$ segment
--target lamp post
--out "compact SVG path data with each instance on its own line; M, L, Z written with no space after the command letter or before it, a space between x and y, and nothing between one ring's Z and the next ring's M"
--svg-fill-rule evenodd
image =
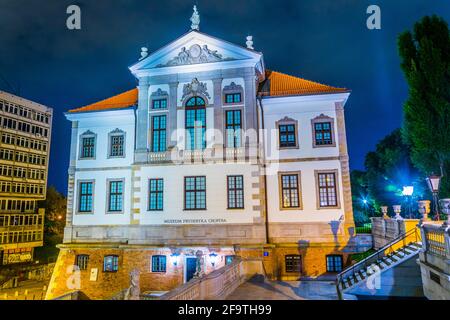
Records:
M440 184L441 176L436 175L432 174L427 179L427 183L431 192L432 192L433 196L433 202L434 210L437 222L438 221L440 221L439 210L438 201L438 197Z
M404 186L403 189L402 194L405 198L406 200L408 217L411 219L411 198L414 192L414 187L412 186Z

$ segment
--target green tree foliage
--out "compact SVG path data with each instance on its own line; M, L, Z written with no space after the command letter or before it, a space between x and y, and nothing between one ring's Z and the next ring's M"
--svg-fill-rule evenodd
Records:
M399 52L402 60L401 66L409 86L409 97L404 106L405 120L403 134L411 148L412 163L425 174L440 173L443 177L441 188L441 196L450 196L450 180L448 176L450 165L450 34L448 25L443 19L436 16L427 17L415 24L413 32L407 31L400 35L398 41Z
M427 188L425 184L425 177L412 165L410 154L410 148L404 142L400 128L393 132L381 140L377 145L375 151L367 153L365 161L365 172L357 171L353 171L351 176L352 180L352 185L353 205L355 213L355 222L367 220L369 216L380 216L381 212L380 207L401 204L406 205L405 199L402 195L403 187L411 185L414 186L414 200L426 198ZM362 202L366 199L367 203Z
M44 231L46 235L53 235L62 236L64 231L66 212L66 204L67 206L66 198L60 193L52 186L47 189L46 200L41 204L45 209L45 216Z

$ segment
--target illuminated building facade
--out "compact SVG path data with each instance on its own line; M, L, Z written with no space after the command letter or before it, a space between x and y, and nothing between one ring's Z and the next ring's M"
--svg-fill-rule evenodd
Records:
M66 293L71 266L80 271L81 285L79 289L91 299L105 299L129 286L129 272L139 269L141 290L169 290L192 279L198 273L197 258L201 260L201 272L206 273L230 263L235 255L260 262L268 278L289 280L338 272L349 263L349 254L355 251L352 238L354 228L345 130L344 107L350 94L348 90L320 84L266 69L262 53L255 51L250 36L245 47L236 45L200 32L194 26L192 30L178 39L151 54L143 47L141 60L129 68L139 83L138 87L108 99L70 111L65 115L72 124L67 220L64 243L47 294L49 299Z
M46 196L47 177L50 147L52 116L52 109L36 103L5 92L0 91L0 242L0 265L28 262L32 260L34 247L43 246L44 209L38 209L38 201L44 200Z

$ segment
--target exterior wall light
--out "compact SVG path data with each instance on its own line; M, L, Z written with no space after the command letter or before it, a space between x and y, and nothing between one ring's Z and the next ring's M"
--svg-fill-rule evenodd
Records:
M172 265L176 266L178 265L178 261L179 255L178 253L174 253L170 255L170 257Z
M212 254L209 254L210 261L212 266L215 267L215 263L216 265L218 255L214 252L210 253Z

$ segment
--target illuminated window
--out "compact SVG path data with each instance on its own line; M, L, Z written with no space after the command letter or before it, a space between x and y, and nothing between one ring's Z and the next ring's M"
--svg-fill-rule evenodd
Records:
M228 209L243 209L244 207L244 192L243 181L243 177L242 175L240 176L228 176L227 178L228 200Z
M118 270L118 256L113 255L109 255L104 257L104 264L103 271L106 272L117 272Z
M110 136L110 156L113 157L123 157L124 155L124 142L125 138L123 133L119 135L115 134Z
M85 159L88 158L94 158L95 156L95 137L83 137L82 140L82 147L81 158Z
M327 272L331 272L338 273L342 271L343 267L343 259L341 255L328 255L327 257L326 255L327 271Z
M286 273L301 273L301 256L299 255L286 255L285 258L285 269Z
M281 125L280 123L279 128L279 144L280 148L284 148L295 147L297 146L296 135L296 131L295 124L291 124Z
M185 121L186 133L186 150L202 150L206 149L206 103L202 98L198 97L193 97L187 101L186 106L186 117Z
M226 104L232 104L241 103L242 100L241 93L233 93L231 94L226 94L225 96L225 100Z
M319 201L320 207L326 208L327 207L337 207L338 203L336 183L336 173L332 172L329 173L323 172L317 174L317 178L319 197Z
M166 151L166 117L167 116L164 115L160 116L156 116L152 117L152 152L162 152Z
M149 186L149 211L162 211L163 209L163 193L164 183L163 179L150 179Z
M281 174L279 180L280 185L281 183L281 207L284 209L296 208L300 208L299 184L299 174Z
M230 111L226 111L226 124L227 146L229 148L241 148L241 133L242 125L241 110L232 110Z
M166 256L160 255L154 255L156 256L152 256L152 272L159 273L165 273L166 271Z
M88 255L77 255L76 258L76 264L79 268L81 270L86 270L88 265L89 257Z
M185 189L185 210L206 210L206 177L185 177L185 181L184 185Z
M122 212L123 210L123 181L119 180L121 181L109 181L109 188L108 207L108 212Z
M79 185L79 212L82 213L91 213L92 211L93 199L93 182L80 182Z
M156 110L159 109L166 109L167 107L167 99L155 99L157 100L152 100L152 109Z

